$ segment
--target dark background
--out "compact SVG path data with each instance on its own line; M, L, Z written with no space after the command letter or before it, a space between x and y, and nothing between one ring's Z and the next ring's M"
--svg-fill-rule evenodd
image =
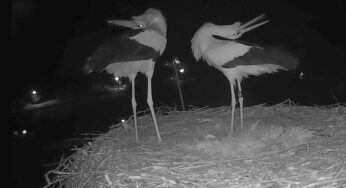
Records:
M165 65L175 57L179 57L185 69L185 73L181 75L183 95L186 105L203 106L219 106L230 105L231 99L228 81L222 73L202 62L196 62L191 54L190 41L194 33L205 21L217 24L231 24L237 21L245 22L264 13L271 22L242 36L242 40L262 44L279 45L288 49L299 58L299 68L291 72L283 72L244 79L242 83L245 107L260 103L275 104L289 98L298 104L307 105L327 105L346 101L345 24L346 13L344 1L332 0L326 2L275 0L242 1L228 0L209 1L203 0L190 1L182 0L171 1L155 0L95 0L73 1L11 0L11 34L12 54L9 60L10 86L10 99L12 107L12 129L20 127L30 128L35 134L28 138L12 138L12 184L16 187L36 187L44 185L43 173L53 166L43 166L58 161L62 154L66 155L73 144L56 144L59 140L78 135L83 132L106 131L112 122L131 115L130 90L118 96L101 98L94 97L100 95L91 92L91 85L110 82L111 76L106 74L82 75L81 68L86 59L109 35L124 32L122 28L108 26L105 21L112 18L127 19L134 15L142 14L148 8L159 8L166 18L168 26L168 42L165 52L156 65L153 80L153 99L156 107L164 105L176 106L181 110L176 83L170 79L173 75L173 69ZM27 112L18 111L22 105L28 103L28 94L34 87L42 96L42 101L58 98L75 102L43 109ZM146 80L144 76L138 76L136 95L140 110L146 109ZM301 72L305 73L303 79L298 79ZM53 149L50 143L55 143Z
M41 88L46 92L51 93L65 89L69 82L82 82L86 80L81 74L80 68L87 58L99 44L106 40L110 32L123 32L121 28L109 27L104 21L113 18L119 18L126 19L133 15L139 15L149 7L160 9L167 19L168 27L168 43L165 53L157 64L153 81L154 95L161 102L160 96L165 96L160 87L167 76L167 72L160 65L176 56L186 65L187 75L196 79L196 85L201 85L192 90L202 89L208 96L210 92L209 104L213 102L214 87L226 88L225 93L228 89L227 81L220 72L209 68L205 63L201 62L196 63L191 54L190 41L195 31L205 22L212 22L216 24L229 24L239 21L245 22L265 12L271 22L259 28L244 35L241 39L262 44L274 44L286 47L299 57L300 65L296 73L304 71L305 78L302 82L305 95L309 95L308 99L301 99L300 103L307 103L318 95L326 95L309 103L329 103L335 100L329 96L334 95L340 100L345 100L345 28L343 24L345 20L345 5L340 1L306 3L290 1L263 0L259 1L234 1L230 0L220 1L185 1L181 0L173 1L138 0L102 1L93 0L81 1L31 1L12 0L12 52L11 64L16 72L13 76L15 81L12 85L11 96L16 97L22 96L31 87ZM266 76L244 80L243 84L245 97L251 97L251 95L276 96L281 88L286 88L285 82L280 79L266 79Z

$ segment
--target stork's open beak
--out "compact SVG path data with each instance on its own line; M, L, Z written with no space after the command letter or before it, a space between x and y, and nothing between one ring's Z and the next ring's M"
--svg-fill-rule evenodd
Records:
M128 20L130 21L124 20L108 20L107 22L111 24L117 25L125 27L132 28L136 27L136 23L134 21Z
M242 33L244 33L256 28L269 22L269 20L266 20L254 25L253 24L264 19L265 15L266 14L263 14L259 16L244 24L240 26L240 29Z

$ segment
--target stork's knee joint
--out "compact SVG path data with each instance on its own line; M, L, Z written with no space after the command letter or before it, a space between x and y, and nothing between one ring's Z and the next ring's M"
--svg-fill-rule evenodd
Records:
M153 105L153 103L152 99L149 99L148 97L147 101L148 105Z
M231 103L232 107L235 106L236 106L236 101L234 100L233 99Z
M136 100L134 99L130 100L132 101L132 104L134 107L137 106Z
M243 98L242 91L238 91L238 94L239 98Z

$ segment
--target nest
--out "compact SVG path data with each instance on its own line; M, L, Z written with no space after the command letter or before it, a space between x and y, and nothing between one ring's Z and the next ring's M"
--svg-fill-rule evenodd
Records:
M55 168L47 172L45 176L47 184L45 187L108 187L114 188L123 187L236 187L246 188L283 187L289 188L298 187L346 187L346 109L344 105L336 105L320 107L316 106L300 106L292 104L281 103L274 106L259 105L244 108L244 120L245 130L239 131L239 117L235 122L236 128L234 134L230 134L230 108L224 106L216 108L203 108L189 107L189 111L178 111L174 108L164 107L157 109L157 117L163 141L161 145L157 143L155 129L149 111L139 112L139 133L140 145L136 145L135 140L132 117L123 123L112 125L107 133L92 136L91 141L86 143L83 147L73 149L73 154L61 160Z

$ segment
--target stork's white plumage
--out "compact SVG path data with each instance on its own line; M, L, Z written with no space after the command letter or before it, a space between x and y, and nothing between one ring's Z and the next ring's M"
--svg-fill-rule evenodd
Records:
M252 25L256 22L263 19L265 15L262 15L244 24L237 22L231 25L217 25L210 23L206 23L195 33L193 38L191 41L193 54L196 60L204 59L209 65L214 67L222 72L226 76L230 83L232 99L231 133L232 131L233 133L234 111L236 103L234 88L237 83L239 96L241 123L241 129L243 129L243 97L241 91L241 80L251 75L257 75L276 72L280 70L284 70L286 71L295 69L298 63L297 59L290 53L280 48L265 48L245 42L237 40L246 32L258 27L270 21L266 20L258 24ZM224 40L213 37L218 36L224 38Z
M135 125L136 141L138 144L138 135L136 109L135 90L135 79L138 72L140 72L146 75L148 80L148 91L147 102L149 106L155 126L158 142L161 143L161 138L153 106L151 81L156 60L161 56L165 49L167 41L166 39L167 27L165 19L161 12L156 9L150 8L141 15L132 17L132 20L128 21L124 20L114 20L108 21L109 23L130 28L132 29L120 36L114 36L113 38L102 45L88 58L88 62L83 68L84 72L102 71L105 70L109 73L119 77L128 77L132 84L132 103Z

